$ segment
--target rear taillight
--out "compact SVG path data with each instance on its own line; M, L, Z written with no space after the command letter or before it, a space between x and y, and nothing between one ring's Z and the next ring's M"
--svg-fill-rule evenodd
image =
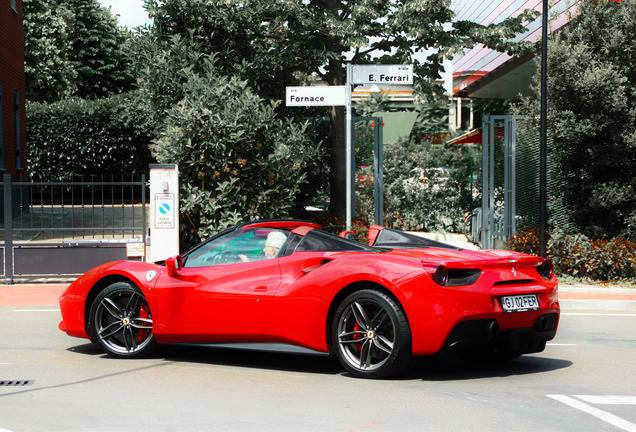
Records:
M438 266L432 275L433 280L439 285L444 286L447 284L448 280L448 270L443 266Z
M537 270L540 275L543 279L549 280L553 278L554 274L554 269L552 261L549 259L545 259L543 263L536 267Z
M478 278L481 273L481 270L471 269L449 269L444 266L437 266L432 270L431 276L435 283L442 286L464 286L473 284Z

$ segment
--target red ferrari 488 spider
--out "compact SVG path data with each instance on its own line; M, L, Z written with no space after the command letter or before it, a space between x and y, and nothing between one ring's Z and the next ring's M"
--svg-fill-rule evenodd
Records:
M383 378L404 371L414 357L464 349L485 349L502 360L545 349L546 342L555 336L559 318L557 283L550 262L535 256L500 250L469 251L434 242L400 231L374 226L369 230L370 246L324 232L315 223L293 220L272 220L247 223L228 229L184 254L158 263L123 261L111 262L90 270L70 285L59 300L63 319L59 327L68 334L97 341L108 353L118 357L139 357L149 354L157 344L186 343L274 342L293 344L335 356L346 370L359 377Z

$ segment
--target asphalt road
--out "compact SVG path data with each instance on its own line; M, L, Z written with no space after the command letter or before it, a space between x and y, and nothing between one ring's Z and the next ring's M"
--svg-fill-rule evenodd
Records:
M96 345L69 337L56 329L60 316L54 305L0 305L0 380L30 380L25 386L0 386L0 432L45 431L236 431L562 431L636 431L636 300L625 300L611 301L579 300L562 302L563 313L559 334L543 353L525 356L504 367L484 365L450 365L431 359L420 360L411 374L394 380L378 381L356 379L344 374L336 362L325 356L209 347L165 347L153 359L117 360L104 355Z

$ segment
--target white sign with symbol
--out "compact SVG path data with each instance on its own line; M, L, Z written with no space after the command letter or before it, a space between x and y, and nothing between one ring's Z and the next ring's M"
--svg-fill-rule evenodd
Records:
M155 228L160 229L173 229L175 226L175 195L171 193L159 194L155 194Z
M344 106L346 101L346 90L345 86L298 86L296 87L286 87L286 106Z
M352 65L352 84L376 84L409 85L413 85L413 65Z

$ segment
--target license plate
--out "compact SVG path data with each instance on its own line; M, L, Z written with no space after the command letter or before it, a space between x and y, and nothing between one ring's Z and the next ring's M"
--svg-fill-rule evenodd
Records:
M539 309L539 305L537 297L534 293L530 295L502 296L501 298L501 302L504 312L524 312Z

